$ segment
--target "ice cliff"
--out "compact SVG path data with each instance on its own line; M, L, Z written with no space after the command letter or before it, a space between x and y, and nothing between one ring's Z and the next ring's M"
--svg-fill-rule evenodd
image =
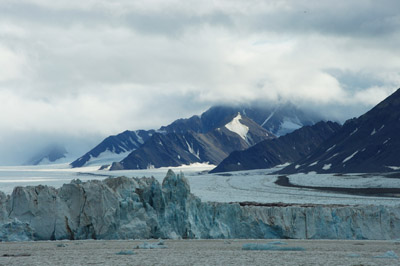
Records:
M45 186L16 187L11 195L7 196L0 192L0 241L32 240L81 239L121 239L144 238L283 238L334 239L400 239L400 207L370 206L243 206L237 203L223 203L203 202L192 194L187 180L182 173L177 175L170 170L161 184L153 178L132 178L122 177L82 182L75 180L57 189Z

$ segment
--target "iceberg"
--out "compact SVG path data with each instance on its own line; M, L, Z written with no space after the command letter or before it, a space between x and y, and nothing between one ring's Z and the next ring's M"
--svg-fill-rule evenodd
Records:
M374 256L374 258L378 258L393 259L397 259L399 258L395 252L393 251L388 251L382 255Z
M135 247L137 249L165 249L168 247L166 246L165 245L163 241L161 241L157 243L151 243L145 242Z
M116 255L133 255L136 254L132 251L128 250L121 250L121 251L116 253Z

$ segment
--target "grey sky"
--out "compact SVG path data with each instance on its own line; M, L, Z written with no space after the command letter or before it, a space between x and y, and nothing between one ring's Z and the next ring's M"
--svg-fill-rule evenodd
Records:
M400 2L396 0L370 1L365 0L343 1L168 1L154 0L142 1L70 0L1 0L0 5L0 130L0 164L11 162L21 155L10 155L17 144L22 154L36 148L27 144L35 142L38 147L49 139L61 139L69 143L86 143L82 147L94 145L105 136L128 129L157 128L179 118L199 113L214 104L283 99L314 109L341 120L360 114L400 87Z

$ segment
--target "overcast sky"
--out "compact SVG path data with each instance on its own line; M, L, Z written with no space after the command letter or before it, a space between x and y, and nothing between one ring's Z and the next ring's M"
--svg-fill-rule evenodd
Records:
M79 152L85 151L107 135L118 133L127 129L158 128L178 118L199 114L213 104L247 102L263 99L267 101L288 100L302 106L310 106L342 121L360 114L383 99L400 86L400 0L300 1L234 1L149 0L143 1L121 0L117 1L101 0L0 0L0 164L10 163L46 142L58 139L80 147Z

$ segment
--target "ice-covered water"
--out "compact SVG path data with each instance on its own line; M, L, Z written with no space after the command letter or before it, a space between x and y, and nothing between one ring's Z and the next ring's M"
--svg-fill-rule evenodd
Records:
M389 257L375 258L375 256L381 256L391 250L396 254L400 254L400 246L387 241L333 240L286 240L290 246L303 247L306 251L262 251L242 250L243 245L247 243L265 243L265 240L252 240L234 239L227 244L224 240L167 240L165 244L168 248L151 250L145 249L134 249L135 246L142 244L141 240L111 241L100 240L70 241L42 241L10 243L0 243L0 252L5 255L0 257L0 264L5 265L234 265L285 265L289 266L306 265L322 265L326 266L349 265L399 265L399 259ZM117 253L124 251L124 256ZM152 244L159 240L151 240ZM58 244L63 244L59 248Z

